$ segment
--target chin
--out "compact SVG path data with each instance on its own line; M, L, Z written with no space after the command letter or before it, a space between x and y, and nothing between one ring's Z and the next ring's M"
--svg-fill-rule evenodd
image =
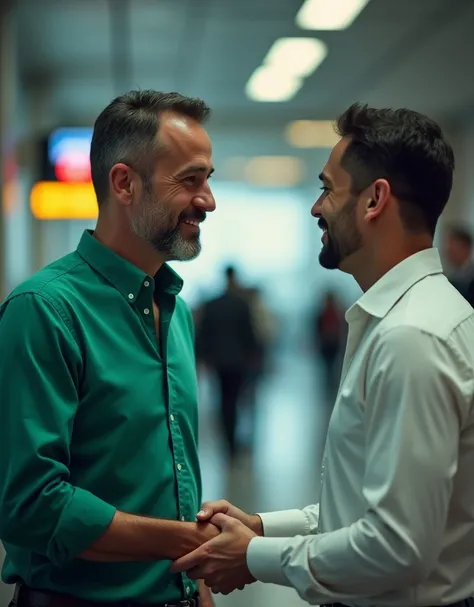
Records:
M197 258L201 251L201 247L199 242L195 242L189 243L189 242L184 245L170 252L169 260L180 261L191 261Z
M338 257L334 254L332 250L323 248L319 255L319 262L322 267L326 269L331 270L339 269L340 265L340 261Z

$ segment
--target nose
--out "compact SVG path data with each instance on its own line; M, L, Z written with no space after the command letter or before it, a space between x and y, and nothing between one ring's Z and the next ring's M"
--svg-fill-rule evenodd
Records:
M207 192L201 193L195 197L194 196L193 202L194 206L206 212L206 213L215 211L216 205L215 200L210 188Z
M316 218L320 218L321 216L321 205L318 199L313 205L311 211L311 215Z

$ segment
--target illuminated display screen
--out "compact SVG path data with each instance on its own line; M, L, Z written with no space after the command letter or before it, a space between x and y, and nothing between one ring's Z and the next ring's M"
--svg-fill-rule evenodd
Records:
M41 142L39 174L38 179L30 194L30 208L34 217L41 220L68 219L94 219L97 215L97 204L91 180L91 173L89 156L93 130L88 127L62 127L54 130Z
M91 178L89 155L92 136L92 128L86 127L61 127L52 132L43 144L42 155L42 165L40 169L40 181L54 181L82 183L90 182Z

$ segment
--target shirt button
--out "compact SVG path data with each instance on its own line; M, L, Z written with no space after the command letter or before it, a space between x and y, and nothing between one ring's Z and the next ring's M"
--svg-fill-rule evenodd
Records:
M145 287L149 287L150 284L149 281L145 281L144 284Z
M170 417L170 421L172 421L173 423L174 419L175 419L173 414L171 414Z
M131 292L128 296L128 297L130 300L134 299L134 296Z
M147 308L144 309L144 314L147 315L150 313L150 310Z
M186 586L186 594L189 595L191 594L191 588L190 586Z
M177 468L179 472L182 468L182 465L181 464L177 464Z

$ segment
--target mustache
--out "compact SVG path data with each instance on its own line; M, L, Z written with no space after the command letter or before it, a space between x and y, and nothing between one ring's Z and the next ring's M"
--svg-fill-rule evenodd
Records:
M206 213L203 211L196 209L192 211L183 212L179 215L178 220L181 221L198 221L202 223L206 220Z

